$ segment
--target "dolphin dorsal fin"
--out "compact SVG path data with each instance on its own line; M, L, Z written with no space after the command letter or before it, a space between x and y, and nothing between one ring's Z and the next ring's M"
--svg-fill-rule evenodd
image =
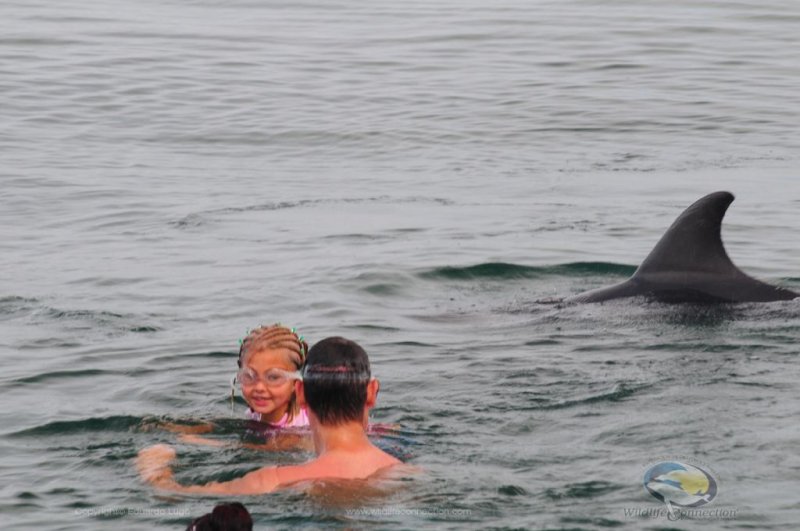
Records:
M722 276L738 276L743 274L731 261L726 252L721 239L721 222L734 197L730 192L720 191L708 195L700 199L687 208L672 224L634 274L633 276L651 274L667 271L707 272Z

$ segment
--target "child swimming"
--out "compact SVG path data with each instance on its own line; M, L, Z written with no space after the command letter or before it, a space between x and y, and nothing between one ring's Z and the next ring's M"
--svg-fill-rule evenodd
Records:
M261 468L232 481L208 483L204 485L184 486L175 481L170 463L175 457L175 450L167 445L157 445L141 450L135 462L142 479L160 489L188 493L242 495L267 493L300 481L320 479L364 479L381 470L395 467L402 462L373 445L367 436L368 412L375 405L379 389L379 381L372 378L367 354L357 343L340 337L331 337L318 342L310 349L302 374L302 379L295 382L296 402L300 408L306 406L317 457L303 465Z
M298 407L294 391L294 381L298 380L309 346L295 330L278 324L268 326L261 326L248 332L247 336L241 341L237 360L238 370L233 382L240 385L243 397L248 406L245 415L249 421L245 437L262 441L263 444L248 443L247 446L269 450L281 450L295 447L306 448L310 446L307 435L287 432L280 437L274 437L285 428L308 427L308 418L304 408ZM200 436L214 431L214 425L209 423L190 425L167 422L158 425L162 428L179 434L182 442L214 446L225 446L221 441ZM235 391L231 388L231 401Z
M275 428L308 426L309 422L305 409L298 406L295 394L294 382L300 378L300 370L303 366L309 347L294 330L277 324L270 326L263 326L250 331L242 341L239 351L237 381L241 385L242 394L249 407L246 414L250 419L266 423Z

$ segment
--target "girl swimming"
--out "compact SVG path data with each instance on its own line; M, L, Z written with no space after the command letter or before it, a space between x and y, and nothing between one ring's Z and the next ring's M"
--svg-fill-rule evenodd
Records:
M246 416L250 420L243 435L244 447L275 451L297 449L312 449L314 445L307 430L287 430L283 428L300 428L310 426L306 408L298 406L295 394L295 380L302 380L301 372L308 352L308 345L295 329L276 324L269 326L262 326L248 332L247 336L241 341L237 363L239 369L234 380L241 388L242 395L248 406ZM199 435L212 433L214 425L183 426L169 424L161 425L170 431L181 433L180 440L187 443L217 446L224 446L228 444L216 439L209 439ZM367 431L370 436L384 437L397 431L400 426L383 424L370 424Z
M262 442L255 444L249 442L246 446L275 450L297 447L307 447L310 443L306 433L287 433L279 438L274 437L285 428L308 427L308 418L305 409L298 407L294 392L295 380L301 379L300 372L308 350L308 345L295 329L276 324L268 326L261 326L248 332L247 336L241 340L237 363L239 369L232 384L238 383L248 407L245 415L250 422L244 435L246 439L254 439ZM159 423L160 428L180 434L179 438L182 442L215 446L225 446L222 441L206 438L200 435L214 432L214 424L206 423L189 426L171 422ZM232 402L235 390L232 386L231 397Z
M248 418L268 425L268 432L251 425L246 434L263 443L257 444L246 444L251 448L272 450L301 449L312 449L312 442L308 432L297 433L290 430L277 432L275 428L301 427L310 426L306 409L298 407L295 395L295 380L302 380L301 372L308 352L308 346L294 330L276 324L268 327L260 327L249 332L241 344L238 363L240 369L236 378L241 386L242 394L249 407L247 411ZM369 423L365 428L370 436L384 438L400 429L398 425ZM184 438L188 443L201 441Z
M240 385L243 396L248 405L247 416L252 420L259 421L276 428L308 426L308 419L305 409L298 406L295 395L295 381L301 379L300 373L309 347L303 339L292 329L277 324L270 326L263 326L250 331L241 343L238 362L239 370L235 379Z

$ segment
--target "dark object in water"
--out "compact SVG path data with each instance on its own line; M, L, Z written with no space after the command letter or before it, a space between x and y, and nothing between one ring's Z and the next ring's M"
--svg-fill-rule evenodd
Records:
M187 527L187 531L252 531L253 527L253 523L252 518L248 510L239 502L233 502L229 503L222 503L215 506L212 512L204 515L196 519Z
M630 279L615 285L589 291L567 298L565 302L577 302L588 303L635 296L643 296L663 302L675 303L690 302L707 303L764 302L795 299L800 295L792 290L770 285L752 278L741 271L732 263L726 252L721 239L721 223L727 209L735 198L731 193L722 191L710 194L698 200L680 215L641 264Z

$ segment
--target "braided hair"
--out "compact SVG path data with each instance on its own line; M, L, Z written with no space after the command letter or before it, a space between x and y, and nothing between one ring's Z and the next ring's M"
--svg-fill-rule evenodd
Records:
M299 336L295 328L289 328L277 323L273 325L262 326L249 330L245 338L241 340L237 363L238 367L241 369L247 358L251 354L265 350L276 350L281 349L288 352L290 362L295 366L297 370L301 370L305 362L308 351L308 345L301 334ZM299 411L294 392L290 401L288 411L290 422Z

